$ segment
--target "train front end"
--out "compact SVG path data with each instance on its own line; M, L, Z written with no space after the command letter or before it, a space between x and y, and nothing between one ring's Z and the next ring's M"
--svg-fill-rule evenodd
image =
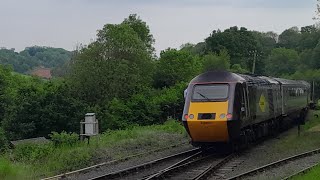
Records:
M232 73L226 72L208 72L198 76L191 81L186 92L185 103L182 121L188 133L192 140L192 144L195 146L212 145L219 143L228 143L230 140L230 131L234 131L235 127L240 130L240 123L238 118L234 117L233 106L234 102L235 86L234 78L229 79Z

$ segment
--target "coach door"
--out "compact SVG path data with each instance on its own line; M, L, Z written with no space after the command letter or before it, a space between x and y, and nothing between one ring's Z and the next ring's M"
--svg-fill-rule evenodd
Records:
M244 84L243 82L242 87L242 95L241 112L240 111L241 115L242 116L240 116L243 121L244 124L243 125L247 124L249 119L250 114L249 97L248 88L245 82Z

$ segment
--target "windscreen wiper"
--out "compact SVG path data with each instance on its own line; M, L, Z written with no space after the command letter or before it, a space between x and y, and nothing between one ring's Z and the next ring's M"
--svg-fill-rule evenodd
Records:
M211 100L209 98L202 94L198 92L195 93L197 93L204 98L208 100Z

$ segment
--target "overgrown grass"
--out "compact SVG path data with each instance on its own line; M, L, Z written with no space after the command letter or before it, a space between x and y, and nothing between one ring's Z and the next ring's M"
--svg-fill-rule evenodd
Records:
M314 114L320 114L320 110L314 111L310 110L306 119L307 119L305 125L302 125L300 135L298 135L298 128L296 127L290 130L285 132L280 136L280 140L275 141L268 153L273 155L270 158L270 162L272 162L276 159L282 159L286 157L298 154L304 152L316 149L316 148L320 148L320 139L316 137L320 137L320 116L315 118ZM307 176L306 180L307 179L319 179L319 173L313 173L315 177L311 176ZM288 174L292 174L294 172L288 172ZM313 130L315 127L317 130ZM283 170L286 171L288 170ZM299 179L301 178L296 178Z
M22 177L26 177L25 179L29 179L27 178L26 174L28 173L27 169L29 168L25 166L18 163L13 163L9 160L3 157L1 157L0 160L0 179L18 179Z
M294 180L316 180L320 179L320 165L317 165L317 166L313 168L309 171L307 173L296 176L293 178L291 179Z
M284 136L282 136L281 141L276 141L274 145L273 146L272 151L277 152L287 152L289 156L289 154L294 154L314 149L318 147L320 147L320 139L313 137L319 137L320 135L320 131L310 131L311 128L320 125L320 117L318 118L314 117L314 114L320 114L320 111L311 111L308 113L306 124L301 126L301 131L299 136L297 127L295 127L291 130L287 132L286 132Z
M308 130L313 127L319 124L320 124L320 112L319 110L315 111L309 111L307 119L308 120L304 126L303 124L303 129L306 130ZM317 115L319 116L318 118L314 116Z
M311 128L320 126L320 111L318 110L319 111L314 111L309 114L309 117L311 121L308 121L304 127L304 139L300 141L305 142L302 144L303 143L298 143L304 146L308 146L320 148L320 141L318 137L320 136L320 132L318 131L310 131ZM311 169L311 170L304 174L299 175L293 178L293 180L313 180L320 179L320 164L317 165L317 166ZM319 116L318 118L313 115L318 114ZM316 129L318 130L319 129L320 131L320 127Z
M40 145L29 144L19 145L14 149L2 155L0 161L0 179L32 179L49 176L77 169L103 161L115 159L137 153L146 152L153 149L188 141L184 128L176 120L170 120L162 125L142 126L132 127L126 130L108 131L98 137L91 138L89 145L86 141L70 144L68 140L67 143L58 144L53 142L46 144L38 144Z

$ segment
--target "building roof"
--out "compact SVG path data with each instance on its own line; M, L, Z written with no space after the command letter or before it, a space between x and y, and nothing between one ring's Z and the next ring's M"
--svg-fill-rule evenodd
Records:
M10 143L14 146L21 144L29 144L27 143L36 144L47 143L50 141L44 137L38 137L36 138L22 139L23 140L10 141Z
M47 79L51 79L52 77L51 73L51 69L50 68L38 67L32 71L31 74L39 77Z

